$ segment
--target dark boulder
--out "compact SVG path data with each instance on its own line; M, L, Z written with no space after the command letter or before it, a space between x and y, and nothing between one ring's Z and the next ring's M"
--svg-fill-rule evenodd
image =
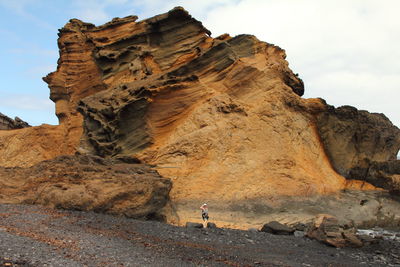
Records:
M286 225L280 223L276 221L271 221L263 226L261 230L263 232L265 232L277 235L292 235L294 232L296 230Z
M203 224L202 223L186 222L186 228L203 228Z
M207 222L207 228L217 228L216 224L211 222Z

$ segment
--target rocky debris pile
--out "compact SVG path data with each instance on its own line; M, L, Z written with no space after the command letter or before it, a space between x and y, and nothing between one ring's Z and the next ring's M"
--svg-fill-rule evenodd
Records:
M168 202L169 194L172 184L170 180L162 177L155 170L144 164L140 164L137 160L130 158L124 158L109 160L94 156L80 155L61 156L54 159L45 161L28 168L21 168L17 167L11 168L0 167L0 203L14 203L37 204L49 207L65 209L101 212L101 213L118 214L134 218L163 219L160 211Z
M347 247L361 247L365 244L355 235L356 229L345 229L339 225L338 221L335 217L325 214L321 214L315 218L311 226L307 231L306 236L308 237L338 248Z
M29 124L18 117L16 117L13 119L12 119L5 115L1 113L0 114L0 130L7 130L18 129L22 128L31 127Z
M263 225L259 231L254 227L247 230L251 232L264 232L275 235L293 235L296 237L305 237L317 240L327 245L339 248L350 247L359 248L366 245L378 244L382 239L389 240L400 241L400 233L388 231L380 228L369 230L358 230L353 226L340 224L338 219L331 215L325 214L318 214L312 222L305 224L301 223L297 223L289 226L276 221L272 221Z

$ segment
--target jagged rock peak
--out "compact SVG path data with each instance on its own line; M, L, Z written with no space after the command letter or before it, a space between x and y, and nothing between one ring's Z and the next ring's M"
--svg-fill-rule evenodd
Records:
M0 114L0 130L7 130L18 129L22 128L31 127L29 124L18 117L16 117L13 119L1 113Z
M80 20L75 18L70 20L63 28L59 29L60 34L67 32L82 31L98 31L128 23L136 22L138 20L138 16L134 15L130 15L122 18L117 17L106 23L102 25L97 26L91 23L84 22ZM138 22L138 23L142 23L153 24L163 21L169 18L178 18L184 22L194 22L202 25L202 23L193 18L183 7L178 6L166 13L155 16ZM210 31L203 26L204 33L205 31L208 35L212 35Z

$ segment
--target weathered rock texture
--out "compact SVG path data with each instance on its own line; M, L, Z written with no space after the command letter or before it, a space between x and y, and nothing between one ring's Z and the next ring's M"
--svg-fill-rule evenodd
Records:
M370 162L366 161L365 167L357 167L350 169L349 176L357 179L361 179L366 181L378 187L386 189L396 195L400 195L400 160L393 160L385 162Z
M327 106L326 110L317 116L317 121L318 129L327 152L332 162L334 168L342 175L346 177L355 179L363 177L354 177L351 173L352 168L367 168L371 162L384 162L390 160L395 160L400 147L400 130L390 122L390 120L382 114L372 113L365 111L361 111L349 106L344 106L337 108L331 106Z
M8 130L24 128L29 127L31 126L26 122L22 120L18 117L15 117L15 119L12 119L5 115L1 113L0 114L0 130Z
M384 188L396 194L400 191L400 175L399 160L396 161L397 155L400 148L400 130L389 121L383 114L371 113L364 111L360 111L353 107L347 106L336 108L327 105L325 111L321 112L317 117L317 121L318 129L328 155L330 157L333 167L341 174L347 178L366 181L378 187Z
M168 195L172 185L170 180L162 177L155 171L142 164L134 164L116 160L105 160L98 157L78 155L74 156L61 156L51 160L44 161L28 168L12 167L0 167L0 203L13 203L36 204L57 208L99 212L113 214L119 214L135 218L160 218L159 211L164 207L168 200Z
M0 166L30 166L44 159L49 159L61 154L72 154L76 151L108 158L121 157L135 157L155 167L162 176L171 178L174 185L170 193L171 201L163 210L169 222L180 224L200 218L197 207L202 203L209 202L211 220L221 226L254 225L254 220L265 222L272 218L268 212L278 212L294 199L338 193L345 188L373 190L377 189L366 182L347 180L331 167L339 164L333 156L325 154L335 147L326 148L329 133L336 132L333 124L323 125L323 116L329 116L326 103L320 99L301 99L304 89L302 80L289 69L284 50L274 45L259 41L256 37L249 35L211 37L209 31L182 8L176 8L167 13L137 22L137 17L131 16L98 26L73 19L60 30L59 37L60 58L57 70L44 78L50 88L50 97L56 104L56 113L60 122L59 126L41 126L11 134L0 132L0 153L6 156L1 158ZM387 150L395 150L387 147L374 151L368 150L371 159L389 159ZM306 216L315 216L315 211L310 210ZM393 145L397 146L398 138L394 137ZM325 205L330 210L333 205ZM235 216L243 212L244 216ZM320 132L325 133L321 139Z
M324 107L322 100L302 100L303 83L288 67L284 50L276 46L262 42L250 35L210 37L207 29L179 7L167 13L138 23L134 17L114 21L107 25L98 27L73 20L62 29L59 41L61 45L61 55L59 69L47 78L53 93L55 77L69 77L60 70L70 70L62 54L77 51L73 47L92 46L92 58L82 66L98 66L95 83L84 87L92 94L81 99L78 103L78 109L84 116L84 129L81 152L110 157L118 155L135 156L147 163L155 165L162 175L173 178L174 184L170 197L175 204L193 201L223 203L245 203L256 200L261 205L271 202L274 196L290 195L306 195L331 193L346 188L345 180L332 169L319 138L314 122L313 114ZM57 97L74 105L83 92L77 87L74 91L57 88ZM184 216L181 207L171 221L180 222ZM63 124L69 120L68 112L58 113ZM86 76L82 75L80 84L84 84ZM64 98L64 94L68 91L72 97ZM188 210L193 211L193 207L187 206Z

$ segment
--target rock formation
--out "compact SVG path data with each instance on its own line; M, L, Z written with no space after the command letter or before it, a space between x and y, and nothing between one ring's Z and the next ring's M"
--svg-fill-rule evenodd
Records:
M208 30L180 7L163 14L139 22L135 16L115 19L99 27L73 18L60 30L58 42L60 53L57 70L44 78L50 88L50 97L55 103L60 126L43 126L0 133L0 166L30 166L59 155L79 153L107 158L132 157L152 166L163 176L172 179L171 201L161 210L169 222L184 225L185 221L199 219L198 206L205 201L209 203L211 220L219 225L247 228L276 219L284 213L289 221L308 219L325 210L315 210L322 198L333 200L322 207L331 211L333 203L351 203L359 213L350 218L358 222L384 220L395 214L396 204L383 215L374 211L365 216L360 196L341 194L341 190L378 190L364 178L349 176L350 170L360 166L364 160L387 161L399 150L399 130L381 115L369 114L349 108L331 109L322 99L303 99L304 86L302 80L289 69L284 50L274 45L260 41L252 35L230 36L226 34L212 39ZM303 211L289 207L300 203L305 206ZM354 177L364 181L347 180Z
M134 218L161 218L159 213L168 201L168 195L171 188L170 180L162 177L155 171L142 164L135 164L118 160L105 160L98 157L78 155L74 156L61 156L54 159L41 162L31 167L25 168L16 167L10 168L0 167L0 203L13 203L36 204L65 209L102 212L112 214L119 214Z
M390 160L392 161L380 162L372 162L366 161L365 167L358 167L352 168L349 174L350 177L354 177L356 179L361 179L378 187L386 189L396 195L400 195L400 160Z
M15 117L15 119L12 119L5 115L1 113L0 114L0 130L8 130L24 128L29 127L31 126L26 122L22 120L18 117Z
M325 148L335 170L346 178L366 181L378 187L387 189L394 193L400 191L400 160L396 161L398 152L400 148L400 130L390 122L390 121L384 114L371 113L364 111L360 111L353 107L348 106L344 106L337 108L327 105L325 111L321 112L317 117L317 123L319 132Z
M400 130L390 122L390 120L382 114L372 113L365 111L360 111L353 107L349 106L344 106L337 108L327 105L326 110L317 115L317 121L318 129L326 150L332 162L334 168L342 175L349 178L358 179L354 175L350 175L352 168L367 168L370 162L383 162L391 160L395 160L400 147Z

